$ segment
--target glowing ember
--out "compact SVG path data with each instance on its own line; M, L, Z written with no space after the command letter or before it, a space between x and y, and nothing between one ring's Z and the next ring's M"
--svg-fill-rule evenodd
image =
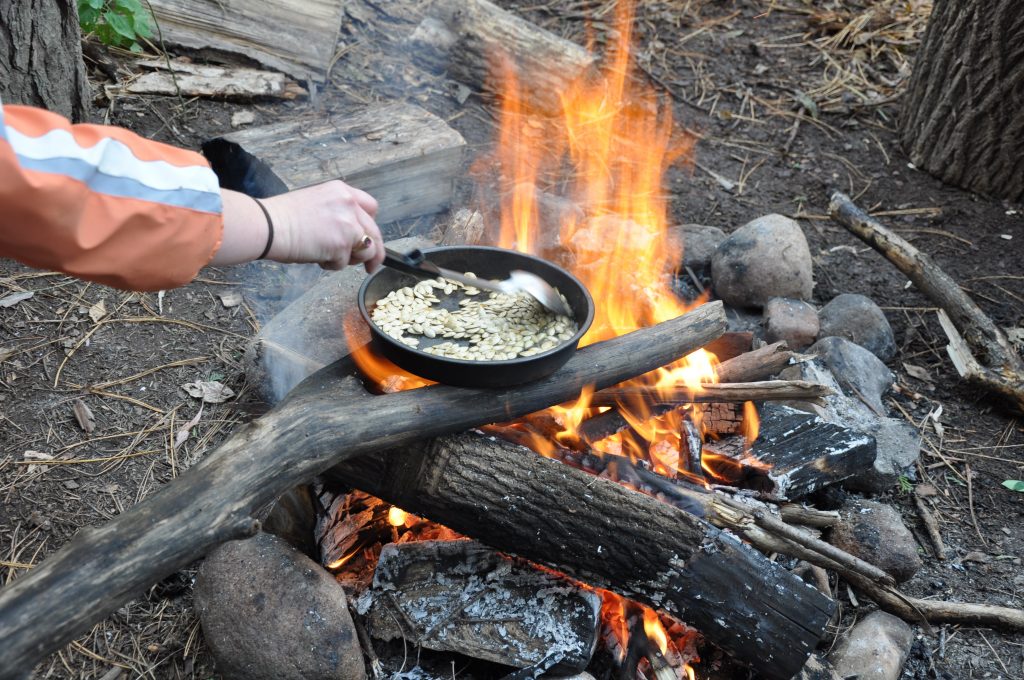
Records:
M404 526L408 515L405 511L397 507L393 506L389 509L388 518L389 524L395 527L399 527Z

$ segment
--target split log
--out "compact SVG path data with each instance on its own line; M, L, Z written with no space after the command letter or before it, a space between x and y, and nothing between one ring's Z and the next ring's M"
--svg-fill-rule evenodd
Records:
M120 94L148 94L172 96L176 95L247 101L266 99L292 100L308 95L307 91L281 73L240 67L230 68L196 64L189 62L171 61L171 70L167 70L167 65L164 61L150 60L137 63L142 67L154 70L120 84L105 88L108 98Z
M267 67L282 71L302 80L323 81L336 48L345 4L344 0L250 0L226 3L221 0L149 0L148 5L152 8L163 42L199 50L211 49L252 59Z
M523 415L575 398L585 385L609 386L678 359L719 336L727 326L721 302L707 304L682 317L581 349L562 368L545 379L510 389L469 389L437 385L417 390L338 402L362 387L352 361L340 361L310 377L269 413L239 429L215 451L152 496L100 527L82 530L72 541L0 592L0 680L22 680L45 654L53 652L153 583L194 561L218 544L255 534L259 526L253 515L279 495L345 459L431 437Z
M524 98L540 111L551 114L560 112L560 95L593 65L594 57L585 48L558 36L486 0L435 0L426 12L426 16L408 40L421 50L415 54L429 67L444 66L452 78L478 90L500 86L497 67L500 59L506 57L517 67Z
M1009 400L1020 410L1024 411L1024 363L1004 333L958 285L955 281L933 262L931 258L857 207L848 196L836 191L831 195L829 212L832 218L878 251L912 281L915 286L941 308L940 320L950 342L947 350L960 376Z
M496 548L547 565L593 586L604 588L663 610L699 630L705 637L770 680L787 680L797 673L822 635L836 605L812 587L725 532L720 532L692 514L606 479L596 477L503 440L472 434L459 434L352 460L333 468L328 475ZM695 501L690 509L701 513L701 506Z
M382 640L404 639L420 648L455 652L517 668L536 668L540 671L556 670L561 675L571 675L587 668L598 639L601 598L592 590L586 590L564 577L537 568L524 561L508 558L472 540L424 541L386 545L380 555L369 596L372 602L366 616L369 633Z
M350 115L294 120L246 129L205 142L203 150L223 186L257 197L266 197L333 179L340 179L373 195L381 206L376 221L384 223L437 212L448 207L452 195L454 179L461 174L465 142L461 135L436 116L415 105L396 103L372 107Z

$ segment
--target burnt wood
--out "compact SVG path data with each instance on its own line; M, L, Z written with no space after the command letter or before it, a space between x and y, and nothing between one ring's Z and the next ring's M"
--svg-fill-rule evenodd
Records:
M826 486L834 484L865 471L873 465L877 450L874 437L842 426L826 422L816 416L783 405L767 404L759 410L760 427L758 436L751 445L749 453L745 452L742 438L736 437L709 444L704 448L747 463L733 463L731 471L712 462L707 463L728 479L731 472L738 476L728 482L768 491L777 496L798 499ZM751 458L768 468L757 471Z
M473 540L441 541L428 540L384 545L374 574L370 597L372 604L366 615L369 634L383 640L404 639L415 645L439 651L451 651L513 667L547 670L570 676L586 669L597 643L601 600L600 595L548 570L540 570L524 560L509 558Z
M822 636L835 606L829 598L737 539L678 507L536 454L512 442L476 434L458 434L404 446L382 454L351 460L333 468L327 475L501 550L544 564L583 581L659 608L699 630L705 637L770 680L787 680L797 673ZM699 499L689 506L697 513L703 508Z
M311 376L266 415L241 427L206 458L142 502L102 526L84 529L70 542L0 593L0 680L25 678L44 655L55 651L152 584L197 559L221 543L253 535L260 528L254 514L283 493L345 459L492 422L514 418L572 399L589 383L604 388L678 359L716 338L725 330L726 322L721 302L714 302L676 319L581 349L564 367L546 379L512 389L472 389L438 386L374 397L355 398L364 392L351 359L340 360Z

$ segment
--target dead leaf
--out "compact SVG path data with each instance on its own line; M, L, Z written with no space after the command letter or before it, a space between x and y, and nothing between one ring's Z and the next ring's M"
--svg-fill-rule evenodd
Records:
M54 456L43 452L29 450L25 451L23 456L25 460L37 460L46 461L53 460ZM50 467L45 465L27 465L27 471L30 475L40 470L45 471Z
M0 347L0 363L6 360L12 356L18 353L17 348L11 347Z
M111 483L106 485L100 489L103 493L114 494L118 493L120 489L119 484Z
M198 412L194 417L178 430L175 436L175 440L173 446L175 450L188 438L191 428L195 427L199 422L203 412L204 405L201 406Z
M977 551L973 551L968 553L963 557L962 561L966 562L987 563L991 561L991 557L984 553Z
M22 291L24 292L13 293L2 298L0 298L0 307L5 308L11 307L23 301L31 298L34 296L34 292L28 291Z
M201 399L206 403L222 403L234 396L234 392L228 387L217 381L196 381L198 382L188 383L181 386L190 396Z
M937 488L933 485L929 484L920 484L915 487L916 495L923 498L937 496L938 492Z
M925 368L904 362L903 366L907 373L909 375L914 378L932 384L933 380L930 374Z
M232 127L236 129L245 125L249 125L255 122L255 113L248 110L241 110L236 112L232 115L230 123Z
M98 322L108 314L105 304L105 300L101 300L90 307L88 313L93 322Z
M95 416L82 399L75 399L73 406L73 410L75 418L82 430L89 434L95 430Z
M227 293L218 293L218 296L225 308L230 308L238 306L242 303L242 297L240 293L234 292Z

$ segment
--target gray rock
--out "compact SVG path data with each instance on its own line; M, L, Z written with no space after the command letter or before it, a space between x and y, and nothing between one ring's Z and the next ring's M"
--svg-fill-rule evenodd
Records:
M808 353L816 354L832 373L847 395L865 401L876 413L885 414L885 408L882 402L882 394L891 387L895 378L893 374L874 354L862 347L846 339L837 337L824 337L809 348Z
M843 486L849 489L871 493L881 493L894 487L900 474L917 460L921 441L919 432L911 425L901 419L879 416L857 397L847 395L831 372L819 358L789 367L780 373L780 379L806 380L822 384L833 390L834 394L823 399L824 406L801 402L786 402L790 406L817 415L827 422L843 425L875 437L877 449L873 467L861 474L843 481Z
M881 493L894 488L900 475L918 459L921 446L921 436L917 428L904 420L897 418L880 418L869 432L876 438L877 452L876 459L871 469L844 482L846 489L871 493Z
M875 611L866 617L854 627L829 656L840 677L855 677L859 680L896 680L900 677L913 640L913 631L909 625L896 617L881 611Z
M793 680L843 680L843 678L837 674L830 663L813 653L808 659L801 671Z
M710 268L713 255L720 245L726 238L725 232L716 227L693 224L685 224L676 226L671 229L671 234L681 242L683 247L683 265L689 267L696 273L701 273L706 271Z
M308 678L339 680L365 680L365 669L361 650L346 603L344 591L325 569L274 536L262 533L250 539L226 543L211 553L200 568L196 583L195 602L206 640L216 660L218 671L229 680L301 680Z
M772 296L809 300L813 291L812 262L807 241L799 225L794 221L781 215L772 214L754 220L742 226L725 239L712 257L712 276L715 293L728 304L739 307L762 307Z
M840 509L841 519L832 529L828 539L833 545L886 571L899 583L909 580L922 566L915 539L903 522L899 513L889 505L867 500L851 500Z
M856 294L841 294L824 306L820 313L820 337L835 336L845 338L869 350L883 361L889 361L896 356L896 346L893 331L882 310L868 297Z
M818 314L814 307L804 301L778 297L769 299L764 309L765 338L769 343L785 340L792 350L801 350L812 344L819 334L819 323Z

